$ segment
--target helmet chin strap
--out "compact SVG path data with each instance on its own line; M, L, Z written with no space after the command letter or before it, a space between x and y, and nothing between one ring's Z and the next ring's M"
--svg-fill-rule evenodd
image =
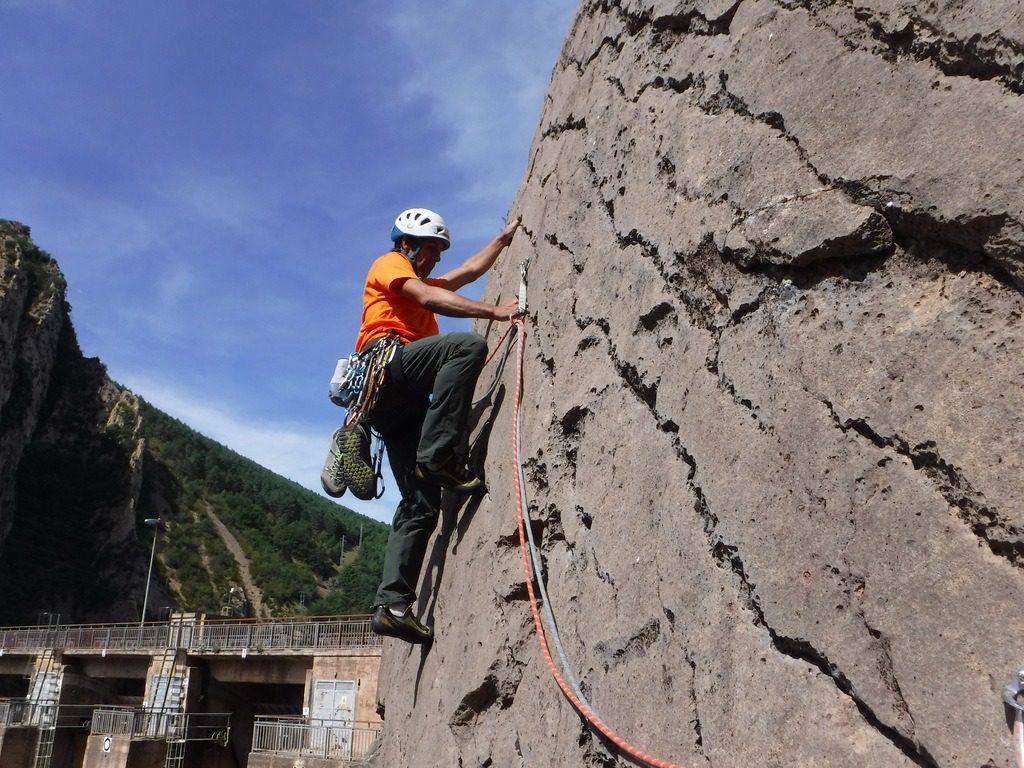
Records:
M408 244L408 240L404 240L406 244L404 253L414 266L421 250L421 245L417 242L416 247L410 247Z

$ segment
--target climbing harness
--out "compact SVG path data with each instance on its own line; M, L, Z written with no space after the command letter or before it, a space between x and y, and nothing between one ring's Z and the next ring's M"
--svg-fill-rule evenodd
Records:
M1003 698L1008 722L1012 719L1012 731L1016 768L1024 768L1024 668L1017 672L1016 679L1007 684L1003 690Z
M376 403L387 374L388 366L402 343L397 335L390 335L373 342L369 349L339 360L329 386L329 399L334 403L348 410L344 423L345 432L351 435L351 430L364 429L366 439L371 439L374 447L370 453L369 466L373 473L372 487L369 494L373 498L381 498L384 492L382 467L385 444L379 435L364 422ZM344 481L341 465L342 457L339 445L334 461L324 470L331 473L337 485Z
M360 353L355 353L339 360L329 386L329 399L335 404L347 409L348 413L345 420L345 426L351 426L361 421L367 414L371 412L387 373L387 367L401 343L398 335L390 335L371 343L371 348Z
M618 735L600 720L583 694L565 655L545 588L541 570L541 559L534 540L527 513L528 505L525 495L525 476L522 459L521 440L522 417L521 413L525 342L526 336L524 318L520 316L512 318L518 342L517 354L516 384L513 405L512 440L513 459L515 464L514 481L517 523L524 576L541 652L556 683L569 701L588 724L632 758L655 768L679 768L683 767L647 754ZM564 679L553 659L534 588L534 580L541 593L551 638L565 673ZM528 259L522 263L519 302L520 313L525 313Z

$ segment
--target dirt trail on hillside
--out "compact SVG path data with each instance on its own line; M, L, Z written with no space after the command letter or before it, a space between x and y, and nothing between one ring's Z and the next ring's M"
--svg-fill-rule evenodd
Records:
M246 596L252 603L255 616L265 616L266 612L261 592L253 580L249 565L249 560L239 542L213 511L209 506L206 511L221 538L238 565L240 576Z

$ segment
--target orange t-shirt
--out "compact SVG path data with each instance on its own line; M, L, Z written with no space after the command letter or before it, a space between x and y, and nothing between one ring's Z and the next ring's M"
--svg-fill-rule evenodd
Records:
M435 314L401 293L401 285L408 279L419 279L410 260L399 252L392 251L376 259L370 267L364 288L362 321L356 343L356 351L360 352L369 341L395 330L405 344L440 333ZM444 280L427 278L424 282L431 285L444 286Z

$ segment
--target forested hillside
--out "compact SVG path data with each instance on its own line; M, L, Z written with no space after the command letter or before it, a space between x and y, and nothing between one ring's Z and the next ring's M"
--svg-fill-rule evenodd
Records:
M32 623L43 614L64 622L137 621L146 602L150 619L169 609L244 615L329 614L369 611L380 571L386 527L280 477L203 436L151 406L110 379L102 361L82 355L70 317L65 280L56 262L32 242L27 226L0 219L0 624ZM155 576L149 580L149 562L154 532L157 536ZM144 521L159 517L159 531Z
M140 503L142 517L159 517L167 522L160 558L162 578L173 590L177 604L192 610L219 611L227 607L242 610L230 587L244 587L238 563L215 528L213 515L229 529L242 547L259 595L245 594L251 603L260 597L271 614L366 612L370 609L379 576L387 527L319 496L241 456L140 400L141 432L155 467L147 465Z

